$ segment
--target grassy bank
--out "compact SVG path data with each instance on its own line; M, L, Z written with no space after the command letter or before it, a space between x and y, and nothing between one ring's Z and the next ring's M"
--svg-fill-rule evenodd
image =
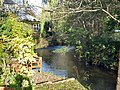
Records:
M61 83L49 84L41 84L37 85L35 90L88 90L76 80L74 80L72 81L65 82Z

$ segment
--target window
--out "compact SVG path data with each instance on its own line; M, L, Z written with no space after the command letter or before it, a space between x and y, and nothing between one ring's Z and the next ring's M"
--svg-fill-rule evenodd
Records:
M47 4L48 2L48 0L42 0L42 3Z

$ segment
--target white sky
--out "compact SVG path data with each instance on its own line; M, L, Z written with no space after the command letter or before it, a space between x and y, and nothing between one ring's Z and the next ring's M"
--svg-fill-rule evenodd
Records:
M49 1L47 0L24 0L29 2L27 3L30 5L38 6L42 6L43 5L42 1ZM11 0L17 2L19 4L23 4L23 0Z
M28 0L28 2L30 5L41 6L42 6L42 0Z

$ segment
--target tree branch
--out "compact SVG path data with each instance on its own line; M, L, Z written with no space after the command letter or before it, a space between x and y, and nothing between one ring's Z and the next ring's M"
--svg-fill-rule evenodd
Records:
M110 17L119 23L120 23L120 20L117 19L107 11L104 9L101 10L110 16Z
M87 12L95 12L100 10L101 9L97 9L93 10L75 10L63 12L57 12L63 14L70 13L74 13Z

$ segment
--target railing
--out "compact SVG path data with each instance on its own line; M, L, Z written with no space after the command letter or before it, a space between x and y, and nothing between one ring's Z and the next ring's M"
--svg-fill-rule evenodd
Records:
M37 69L36 70L38 69L41 73L42 71L42 57L39 57L37 60L30 63L29 70Z
M28 67L28 70L32 70L35 69L41 72L42 72L42 57L40 57L35 60L37 61L33 61L27 65L23 65L22 63L23 66ZM20 64L16 61L13 61L11 64L11 66L15 72L20 72L21 69L19 68Z

